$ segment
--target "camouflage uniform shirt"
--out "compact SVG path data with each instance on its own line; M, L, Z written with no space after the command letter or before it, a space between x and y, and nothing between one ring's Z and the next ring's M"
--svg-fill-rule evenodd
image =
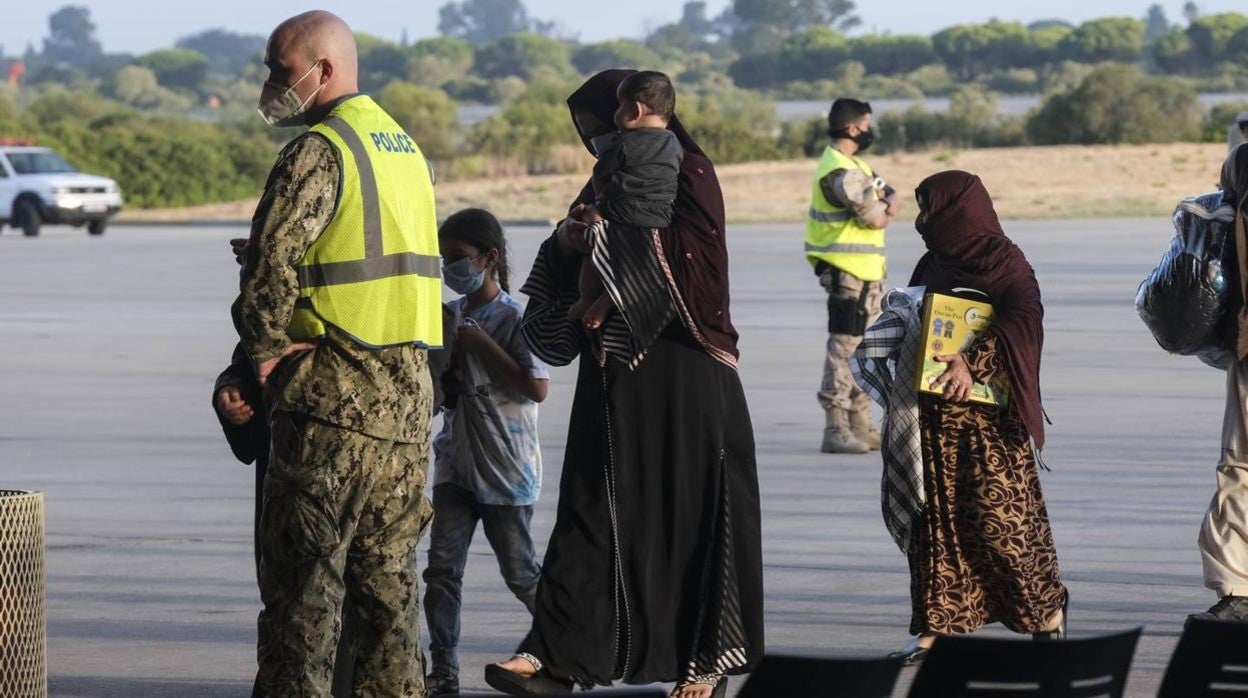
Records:
M293 342L286 332L300 291L296 268L308 249L333 219L339 196L341 164L336 149L321 135L307 132L284 147L271 171L252 221L250 238L241 274L240 295L235 302L234 317L243 348L256 364L281 354ZM408 443L424 442L428 437L431 404L427 387L421 388L426 350L411 346L368 350L338 328L329 325L316 350L287 357L270 376L266 394L270 410L296 412L374 437Z

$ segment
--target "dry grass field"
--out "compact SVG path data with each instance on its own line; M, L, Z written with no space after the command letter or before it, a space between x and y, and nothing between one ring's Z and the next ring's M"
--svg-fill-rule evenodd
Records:
M1038 147L897 153L868 158L877 171L908 198L924 176L946 169L962 169L981 175L1003 218L1016 219L1140 217L1168 214L1182 197L1214 190L1226 146L1219 144L1168 144L1164 145ZM547 220L560 217L586 180L587 174L490 178L444 182L437 186L439 212L443 215L468 206L486 207L507 220ZM809 204L813 160L734 164L719 168L730 223L801 221ZM186 208L123 212L122 221L166 222L244 220L250 218L255 200ZM911 200L902 218L913 216L914 208Z

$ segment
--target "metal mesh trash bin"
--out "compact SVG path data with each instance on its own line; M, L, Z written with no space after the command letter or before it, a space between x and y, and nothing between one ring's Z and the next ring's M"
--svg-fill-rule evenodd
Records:
M0 489L0 696L18 698L45 698L47 694L43 493Z

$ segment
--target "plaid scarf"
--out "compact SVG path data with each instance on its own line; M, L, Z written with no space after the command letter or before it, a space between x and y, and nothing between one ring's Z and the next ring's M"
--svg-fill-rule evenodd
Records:
M862 342L848 362L857 384L885 410L883 439L882 509L886 527L903 553L909 553L916 538L915 533L925 502L917 391L915 387L919 349L920 321L924 287L912 287L891 291L884 300L882 316L865 331Z

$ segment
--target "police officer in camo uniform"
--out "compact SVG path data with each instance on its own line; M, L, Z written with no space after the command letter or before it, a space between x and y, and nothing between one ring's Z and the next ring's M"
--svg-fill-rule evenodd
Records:
M863 453L880 448L881 437L869 414L869 397L855 384L847 361L861 341L866 325L879 314L886 268L885 230L900 210L895 190L884 182L860 156L873 143L872 110L868 103L843 97L834 102L828 115L830 143L825 149L816 172L806 226L805 255L828 296L828 337L821 384L817 398L826 415L821 450L826 453Z
M418 631L416 547L432 511L424 495L432 399L426 348L441 345L440 280L431 171L415 142L367 96L357 94L357 49L351 29L331 13L310 11L281 23L269 39L265 62L271 72L261 95L260 113L271 126L309 125L310 130L285 146L269 176L246 247L235 317L242 345L255 365L271 418L272 456L264 483L259 580L263 605L258 624L259 685L266 697L329 695L335 648L344 622L354 630L353 694L359 696L424 696L423 671Z

